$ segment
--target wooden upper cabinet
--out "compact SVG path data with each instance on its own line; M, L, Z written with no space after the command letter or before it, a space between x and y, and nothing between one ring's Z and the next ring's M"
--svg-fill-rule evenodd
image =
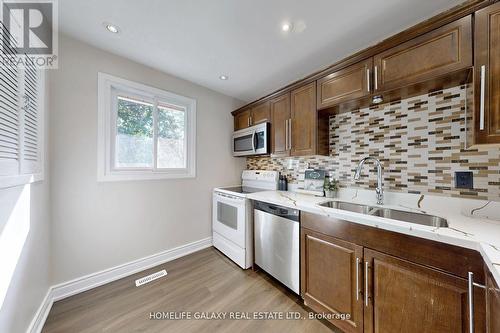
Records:
M317 81L317 103L318 109L320 109L336 105L346 101L363 97L369 95L371 91L371 81L372 58L369 59L332 73L322 78Z
M362 261L363 247L331 237L301 227L301 294L304 299L305 304L317 312L332 314L350 314L350 319L345 320L335 319L329 320L336 326L340 328L345 332L363 332L363 298L361 294L362 282L362 271L360 266Z
M500 3L496 3L477 12L475 18L475 85L474 89L475 95L474 121L475 127L475 143L500 143L500 33Z
M374 92L395 89L425 81L473 66L472 65L472 38L471 15L465 17L387 50L374 57Z
M295 156L312 155L316 154L317 128L316 92L316 82L312 82L291 92L291 129L290 137L291 155Z
M487 326L487 333L500 333L500 290L493 277L488 270L486 273L486 286L487 290L486 297L486 314L487 318L486 322Z
M269 122L271 117L270 112L270 101L265 101L260 103L253 107L245 110L239 113L234 116L234 130L238 130L242 129L265 122Z
M246 128L250 126L250 121L251 111L252 110L248 109L239 113L234 116L234 129L235 131Z
M468 332L469 325L468 310L468 287L467 280L374 251L364 248L364 259L369 265L366 273L368 278L368 294L369 300L364 312L364 333L387 332L406 332L410 333L431 332L439 333L443 332L456 333ZM475 333L485 332L485 294L483 289L475 286L474 294L475 314L474 312Z
M290 138L289 134L290 128L290 93L285 94L275 98L270 101L271 119L271 136L272 156L290 156Z
M269 101L265 101L255 106L251 109L251 118L250 123L252 126L255 125L265 122L269 122L271 117L270 114L270 103Z

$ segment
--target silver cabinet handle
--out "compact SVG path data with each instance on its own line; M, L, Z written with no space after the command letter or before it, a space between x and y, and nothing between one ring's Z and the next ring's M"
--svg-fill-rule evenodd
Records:
M247 120L247 127L250 127L250 117L248 117Z
M464 149L468 149L468 107L468 97L467 99L468 94L467 89L467 85L465 85L465 95L464 114L465 112L464 123L465 134L464 141Z
M474 333L474 298L473 293L474 295L473 284L473 274L472 272L468 272L468 296L469 316L469 333Z
M474 287L477 287L485 289L487 288L483 285L474 282L474 276L473 272L468 271L468 295L469 317L469 333L474 333Z
M485 86L486 66L482 65L480 69L480 123L479 128L480 130L484 130L484 126L485 106Z
M289 149L288 148L288 120L285 120L285 150Z
M378 90L378 67L376 66L374 66L374 84L375 88L373 89Z
M370 71L369 67L366 71L367 79L367 91L370 92Z
M368 293L368 278L369 262L366 261L365 264L365 299L365 306L368 307L369 298Z
M289 129L288 132L289 137L288 141L289 145L288 149L291 150L292 146L292 119L289 119L288 122Z
M356 276L356 301L359 301L359 292L360 294L359 287L359 271L360 259L358 258L356 258L356 268L355 272Z
M250 125L253 125L253 118L251 115L249 119L250 121Z

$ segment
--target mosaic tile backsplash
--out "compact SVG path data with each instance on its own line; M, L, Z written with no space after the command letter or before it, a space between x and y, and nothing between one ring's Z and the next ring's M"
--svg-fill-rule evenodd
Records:
M330 156L315 156L282 158L262 157L247 157L247 169L277 170L288 176L291 183L302 183L305 168L318 168L331 171L343 187L357 186L364 188L376 188L376 170L371 162L366 163L359 182L353 180L354 171L361 158L369 155L380 159L383 165L384 190L389 191L396 191L473 198L500 201L500 150L499 146L477 147L465 149L466 123L471 123L470 113L466 121L466 103L471 100L471 89L466 86L460 86L408 99L338 114L330 118ZM454 171L472 171L474 176L474 190L458 189L454 186Z

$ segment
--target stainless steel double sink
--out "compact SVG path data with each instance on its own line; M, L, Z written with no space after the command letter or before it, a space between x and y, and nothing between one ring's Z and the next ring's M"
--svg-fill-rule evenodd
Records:
M367 205L358 204L340 201L328 201L319 204L320 206L325 207L338 209L380 217L396 220L428 226L439 227L449 227L446 219L436 216L415 212L411 212L381 207L375 207Z

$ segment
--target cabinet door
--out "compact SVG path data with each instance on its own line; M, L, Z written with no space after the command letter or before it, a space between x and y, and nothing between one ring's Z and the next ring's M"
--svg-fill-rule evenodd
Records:
M251 117L251 124L252 126L261 123L270 121L270 101L266 101L252 108Z
M486 285L487 289L486 300L486 307L487 323L488 333L500 333L500 290L498 286L495 282L493 277L489 271L486 277Z
M250 120L251 110L249 109L239 113L234 116L234 129L235 131L246 128L250 126Z
M374 58L374 71L376 83L373 91L384 91L400 88L404 86L430 80L437 77L472 66L472 46L471 15L463 18L378 54Z
M290 110L290 94L288 93L276 98L270 101L271 115L271 133L272 155L275 156L289 156L290 154L289 134Z
M307 229L302 227L301 232L301 294L304 300L305 304L317 312L329 314L349 314L350 318L346 320L332 319L331 322L345 332L363 332L363 307L361 291L361 275L362 247L348 242L342 241Z
M397 332L416 333L461 333L469 331L468 304L468 285L466 280L446 273L402 260L364 248L364 259L369 265L364 278L368 278L368 304L365 308L364 315L364 325L366 333L382 332L387 333ZM475 286L475 332L485 332L485 303L484 290Z
M475 143L500 143L500 3L496 3L477 12L475 18L475 97L476 101L475 106Z
M316 95L316 81L305 86L299 88L291 92L291 147L291 155L295 156L312 155L316 154L317 126Z
M320 109L336 105L346 101L363 97L370 94L371 88L370 79L371 81L372 58L366 60L325 76L317 81L318 90L317 95L317 99L318 109Z

